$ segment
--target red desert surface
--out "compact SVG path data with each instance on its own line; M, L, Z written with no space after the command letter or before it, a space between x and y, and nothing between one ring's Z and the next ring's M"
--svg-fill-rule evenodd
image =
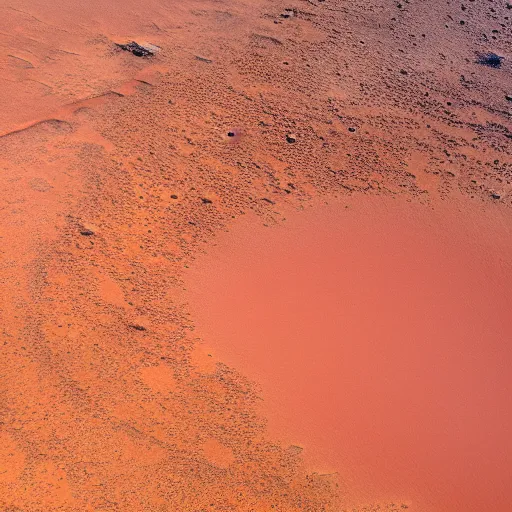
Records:
M512 5L504 0L251 0L44 1L20 0L0 4L0 323L0 510L8 512L89 511L392 512L509 511L512 500L511 305L512 285L512 63Z
M510 375L512 327L508 318L512 297L512 227L497 209L473 211L438 204L434 209L395 200L349 199L295 215L276 228L254 227L253 219L235 226L229 236L221 235L219 242L192 274L193 314L205 339L209 339L217 356L261 384L271 433L304 448L311 467L339 472L346 496L352 506L384 498L396 502L407 497L414 510L453 511L506 510L511 500L510 477L512 413L512 379Z

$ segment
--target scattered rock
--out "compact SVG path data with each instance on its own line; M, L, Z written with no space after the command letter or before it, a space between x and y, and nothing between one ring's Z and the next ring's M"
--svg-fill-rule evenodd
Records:
M138 57L152 57L156 52L157 47L152 45L141 45L134 41L126 44L115 44L120 48L125 51L127 51Z
M295 14L294 10L290 8L286 8L283 13L280 14L280 17L286 19L293 17Z
M144 331L148 330L143 326L138 324L130 324L129 327L135 330L140 331Z
M493 68L500 68L504 58L494 53L487 53L485 54L479 54L476 62L481 65Z

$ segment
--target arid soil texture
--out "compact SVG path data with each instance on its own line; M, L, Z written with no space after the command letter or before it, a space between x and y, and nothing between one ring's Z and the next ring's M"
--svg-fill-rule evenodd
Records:
M266 429L258 385L237 368L210 358L197 336L184 291L184 273L223 230L249 211L259 224L279 224L285 212L324 201L380 195L428 206L463 199L467 208L493 208L510 221L512 171L511 6L505 1L276 0L158 1L136 2L5 0L0 4L0 181L0 313L2 337L0 360L0 509L7 511L343 511L344 497L338 475L308 470L299 448L279 443ZM369 504L360 509L395 511L408 507L406 495L403 502Z

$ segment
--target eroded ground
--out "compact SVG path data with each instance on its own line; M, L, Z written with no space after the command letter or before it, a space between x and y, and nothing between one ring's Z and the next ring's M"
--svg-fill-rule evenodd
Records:
M489 202L509 215L511 169L510 6L505 2L290 1L113 2L2 2L0 27L2 95L0 99L0 209L0 310L3 342L0 363L1 433L0 504L7 510L286 510L339 510L338 476L308 473L297 450L274 443L266 433L264 418L257 412L258 388L234 368L212 363L195 338L194 323L183 298L183 272L231 220L251 210L269 225L281 219L284 208L295 208L316 198L385 194L424 203L463 194L476 205ZM132 40L160 47L153 57L138 57L115 46ZM504 56L496 68L478 63L479 54ZM398 510L399 504L381 504L381 509Z

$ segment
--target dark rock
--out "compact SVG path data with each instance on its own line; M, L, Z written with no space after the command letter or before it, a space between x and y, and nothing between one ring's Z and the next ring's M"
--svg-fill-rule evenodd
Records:
M127 51L138 57L150 57L154 55L153 51L147 47L140 45L134 41L126 44L117 44L118 47L125 51Z
M84 236L90 236L94 235L94 233L93 231L88 229L85 229L80 231L80 234Z
M296 141L296 136L292 134L288 134L286 137L286 141L289 143L295 143Z
M352 127L349 127L348 130L349 132L353 132L352 133L356 131L356 129Z
M199 56L196 55L195 57L197 61L198 60L202 62L207 63L209 64L213 62L213 61L207 58L206 58Z
M493 193L491 195L492 198L498 200L496 199L500 199L501 196L499 195L501 194Z
M510 95L506 95L505 98L507 101L512 102L512 94Z
M213 201L207 198L203 198L201 199L203 204L212 204Z
M235 137L235 132L231 131L230 130L227 134L228 137Z
M172 194L170 197L172 198L170 199L178 199L178 196L176 194Z
M128 326L134 330L141 331L145 331L148 330L144 327L138 324L132 324Z
M477 63L488 67L495 68L500 68L504 57L499 56L494 53L487 53L478 55Z

